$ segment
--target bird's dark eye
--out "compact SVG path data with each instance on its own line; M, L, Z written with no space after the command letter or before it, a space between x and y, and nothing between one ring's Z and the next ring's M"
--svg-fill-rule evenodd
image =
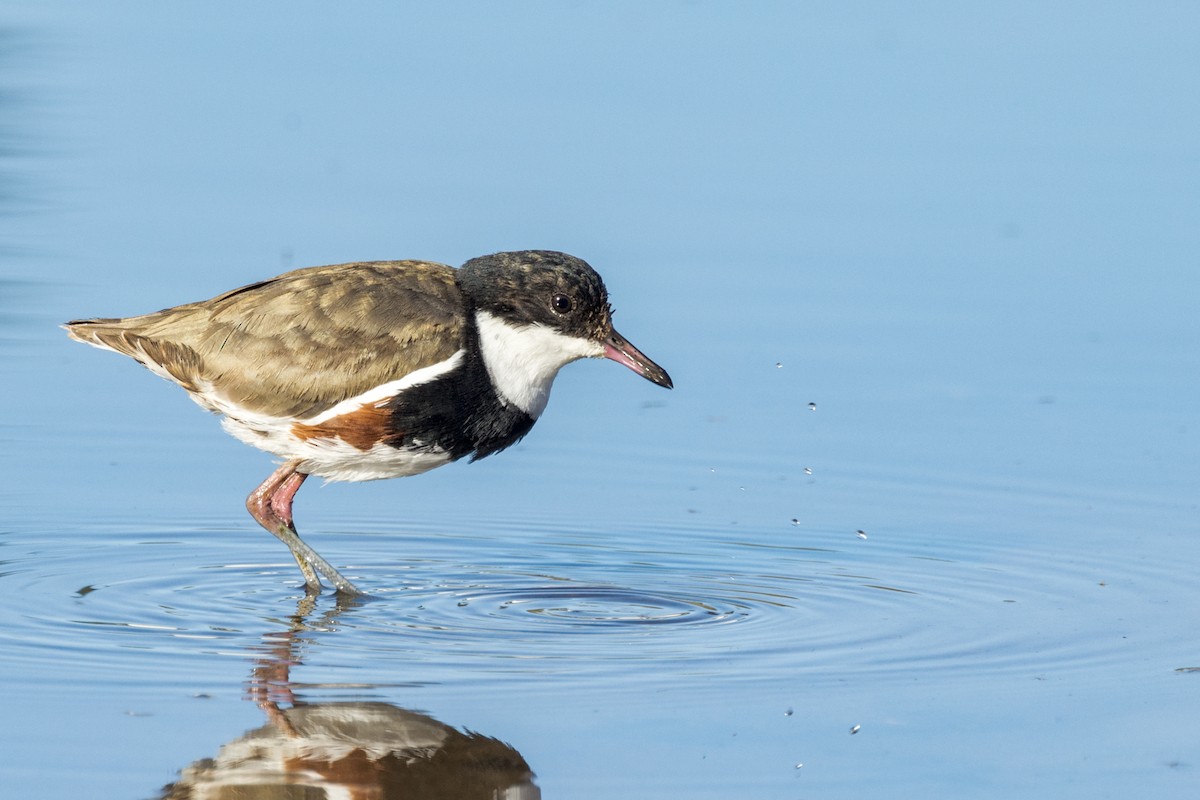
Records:
M551 303L552 307L556 312L564 314L570 312L573 305L570 297L562 293L553 295Z

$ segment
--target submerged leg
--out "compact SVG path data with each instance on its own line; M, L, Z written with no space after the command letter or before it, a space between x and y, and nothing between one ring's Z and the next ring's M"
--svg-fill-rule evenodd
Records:
M296 493L308 475L297 470L299 462L294 461L285 463L248 496L246 505L249 512L263 527L286 544L296 560L305 580L306 592L315 593L320 592L321 584L318 572L332 582L338 592L354 595L362 593L335 568L300 539L293 522L292 503Z

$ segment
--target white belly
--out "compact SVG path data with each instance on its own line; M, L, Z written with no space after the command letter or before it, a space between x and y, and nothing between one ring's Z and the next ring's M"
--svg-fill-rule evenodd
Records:
M301 460L299 471L334 481L364 481L416 475L446 464L451 460L449 454L439 448L407 450L379 443L365 451L337 438L314 438L303 440L291 434L292 421L256 419L251 423L227 415L221 422L227 432L246 443L287 460Z
M451 462L449 454L437 447L420 447L401 450L379 442L366 450L335 436L297 436L295 426L315 426L368 407L381 407L392 397L412 387L429 381L457 367L464 359L464 351L459 350L446 360L415 371L400 379L381 385L342 402L313 417L300 420L267 416L249 411L225 399L210 385L202 384L189 396L204 408L223 416L222 425L226 431L241 441L289 461L300 461L299 471L334 481L365 481L417 475Z

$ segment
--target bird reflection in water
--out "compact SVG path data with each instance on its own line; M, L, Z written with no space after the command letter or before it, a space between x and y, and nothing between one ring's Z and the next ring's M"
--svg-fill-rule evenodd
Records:
M457 730L431 717L382 702L334 702L306 703L295 696L289 670L299 665L305 630L330 630L336 618L360 602L349 596L318 620L309 621L313 598L303 598L288 630L265 635L247 686L249 697L264 711L269 722L222 745L216 757L199 760L181 771L180 780L163 788L160 798L175 800L332 800L541 800L528 764L516 750L492 737Z

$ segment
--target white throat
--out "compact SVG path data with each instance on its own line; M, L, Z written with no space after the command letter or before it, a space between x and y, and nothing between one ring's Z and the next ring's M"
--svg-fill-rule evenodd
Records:
M585 338L569 336L540 324L515 325L484 311L477 311L476 318L482 356L492 382L503 402L515 406L536 419L546 407L552 383L560 368L580 358L604 356L603 344Z

